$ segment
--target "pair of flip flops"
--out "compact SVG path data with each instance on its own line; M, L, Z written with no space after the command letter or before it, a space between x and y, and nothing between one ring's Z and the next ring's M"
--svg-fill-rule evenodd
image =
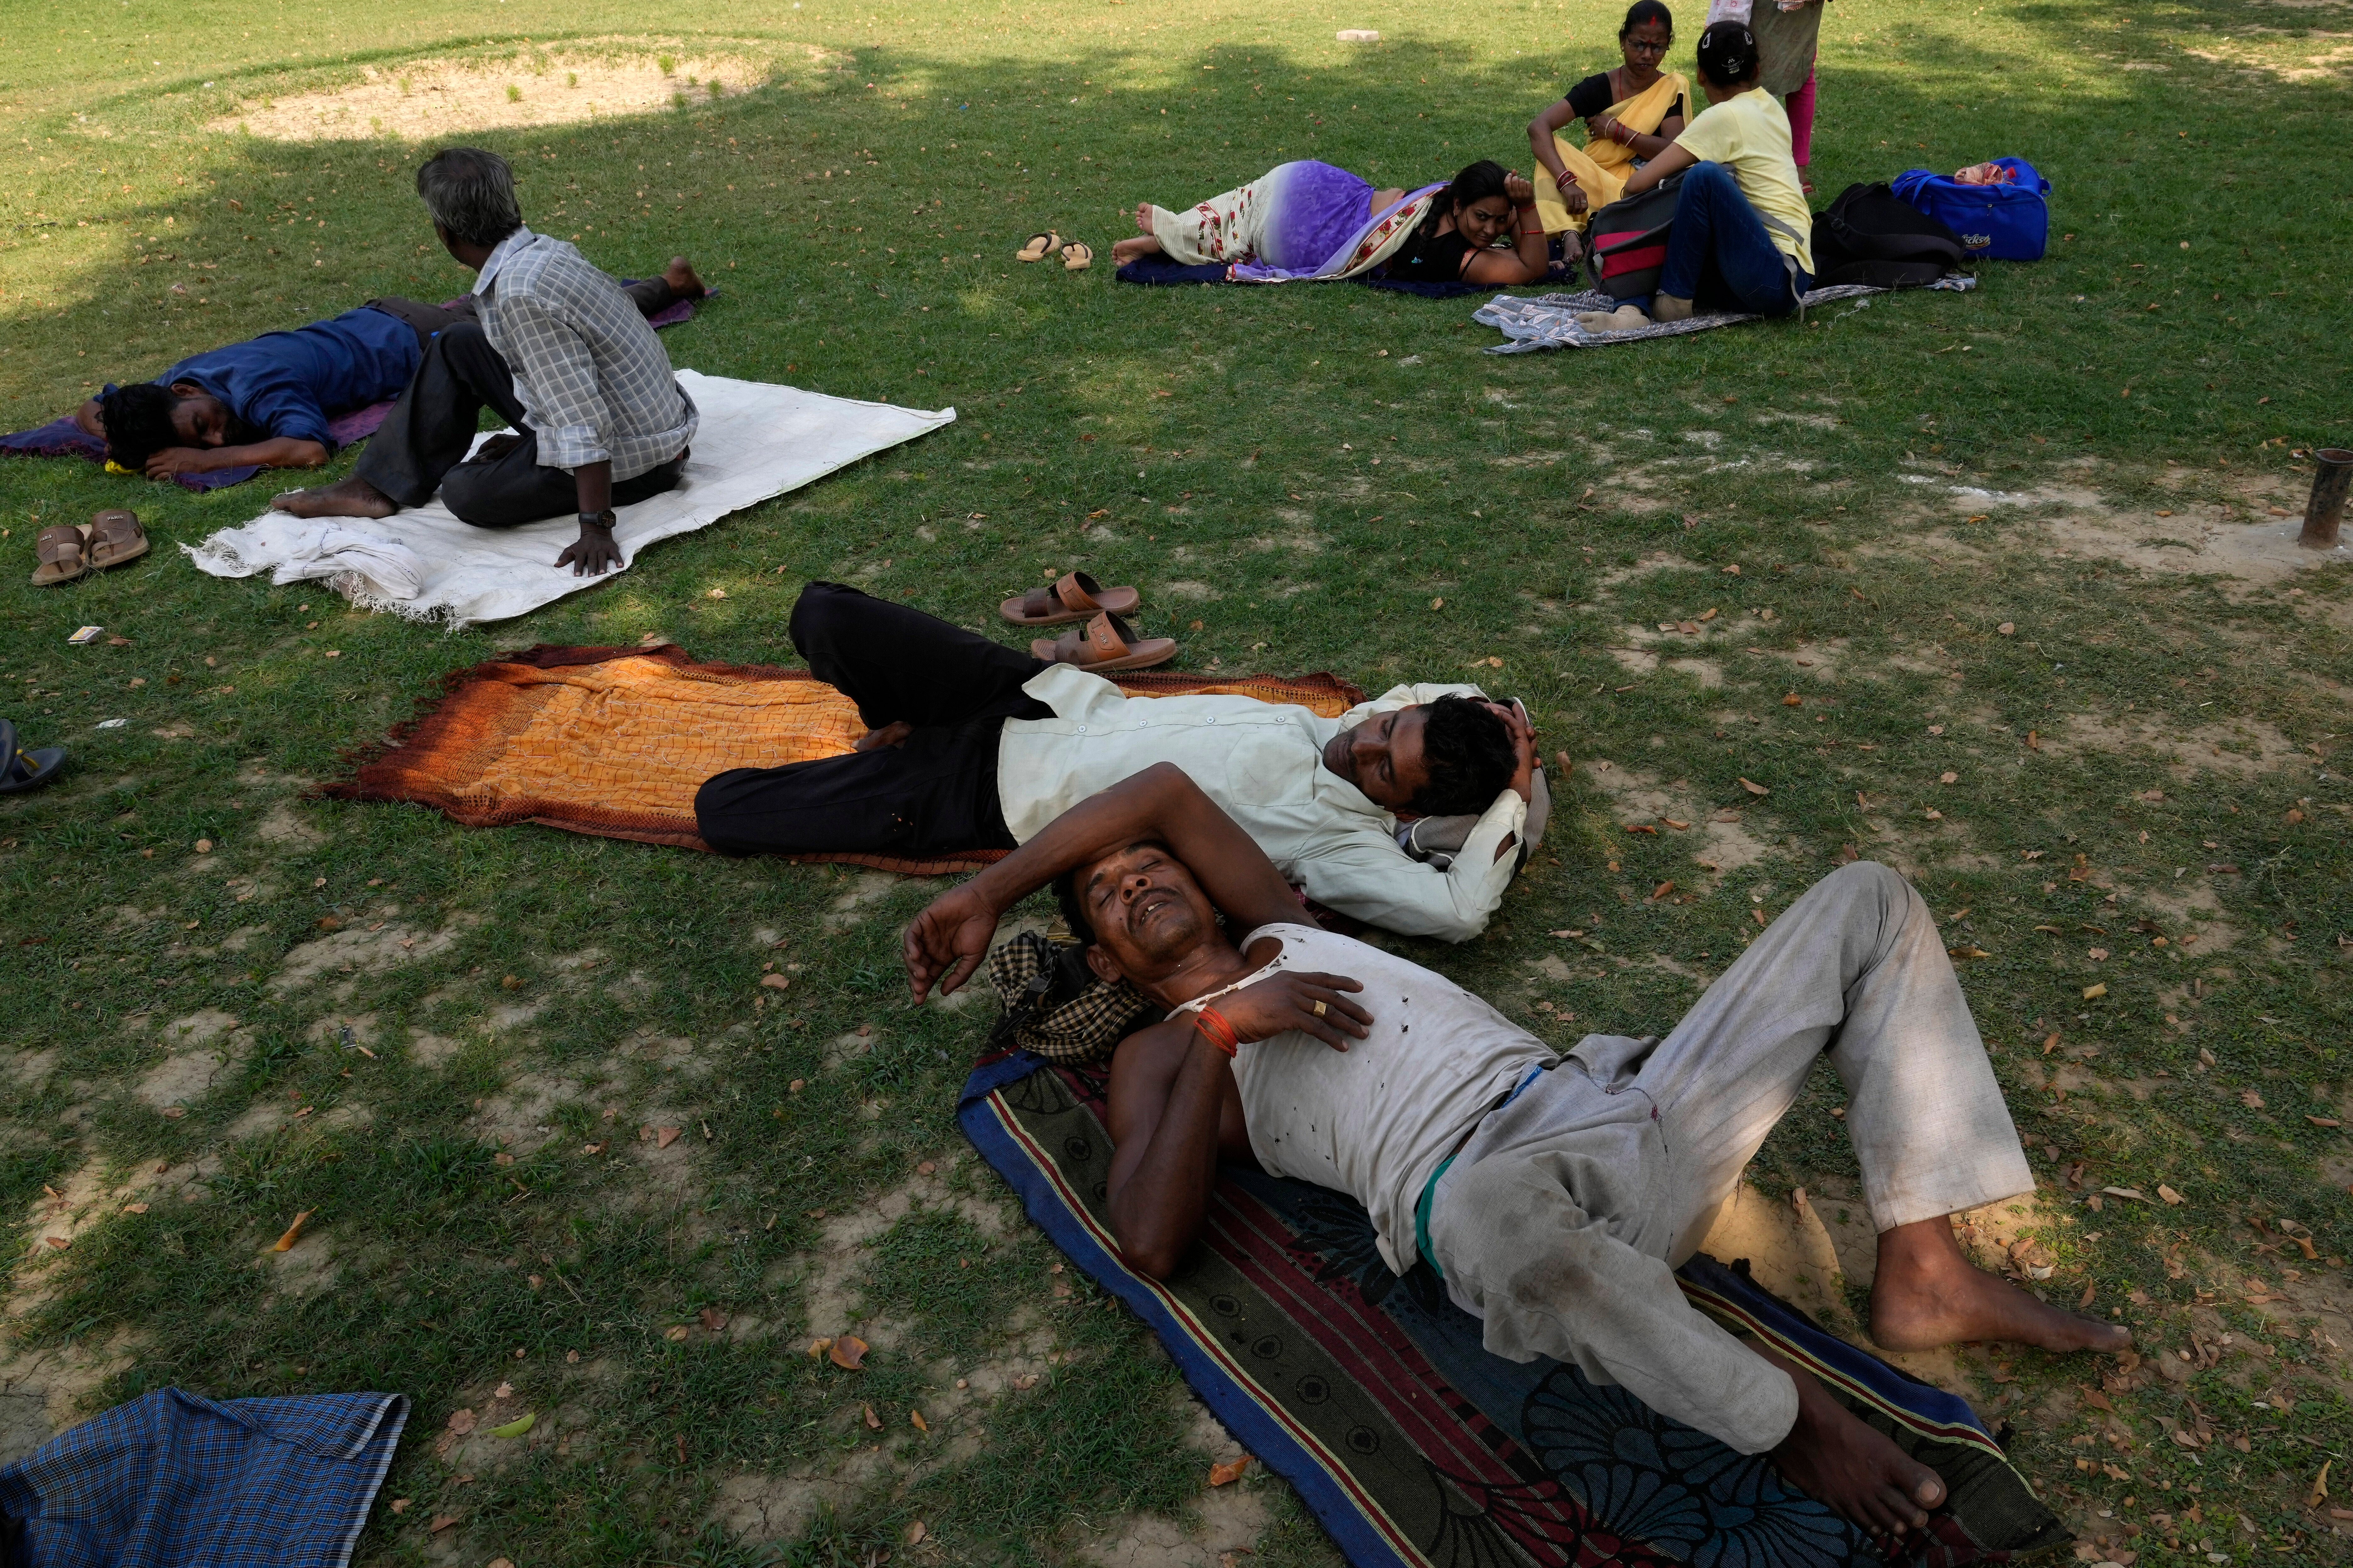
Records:
M1134 613L1140 603L1140 593L1133 586L1105 588L1089 574L1072 571L1051 584L1004 601L999 607L1002 617L1018 626L1040 626L1084 621L1084 627L1056 637L1033 640L1032 656L1050 663L1065 663L1097 671L1146 668L1169 661L1178 649L1175 638L1138 637L1124 617Z
M124 564L148 553L151 543L135 514L126 510L111 509L96 512L87 525L55 525L45 529L36 537L37 565L30 579L36 586L59 585L92 573Z
M54 747L26 750L19 747L17 733L12 721L0 718L0 795L24 793L50 784L60 771L68 754L63 747Z
M1029 237L1016 256L1018 262L1031 263L1040 261L1050 255L1060 254L1066 270L1084 270L1091 267L1093 252L1084 242L1074 240L1064 242L1058 234L1051 231L1041 231Z

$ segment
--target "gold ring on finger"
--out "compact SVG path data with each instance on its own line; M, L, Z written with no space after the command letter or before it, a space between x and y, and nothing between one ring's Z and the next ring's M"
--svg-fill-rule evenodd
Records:
M1319 1018L1324 1018L1328 1013L1328 1004L1321 999L1314 1003L1313 1009L1314 1015Z

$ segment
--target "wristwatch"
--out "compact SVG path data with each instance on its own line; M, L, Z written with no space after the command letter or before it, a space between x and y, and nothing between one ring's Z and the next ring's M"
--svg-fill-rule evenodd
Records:
M609 508L602 511L592 513L584 511L579 514L579 521L583 528L595 527L609 531L617 525L616 512Z

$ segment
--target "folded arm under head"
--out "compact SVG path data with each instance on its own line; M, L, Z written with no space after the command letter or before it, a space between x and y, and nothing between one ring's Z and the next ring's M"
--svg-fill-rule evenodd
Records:
M332 455L323 444L307 438L279 437L244 429L220 398L190 382L167 385L146 382L121 386L87 402L76 417L83 428L108 440L108 458L121 467L157 479L242 467L307 468L324 465Z

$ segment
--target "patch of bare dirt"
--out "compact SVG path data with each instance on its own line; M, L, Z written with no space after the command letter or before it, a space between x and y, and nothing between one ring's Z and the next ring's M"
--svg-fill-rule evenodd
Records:
M2122 508L2086 484L2057 482L2013 492L1962 484L1947 484L1949 509L1970 516L1991 515L2015 506L2038 514L2043 547L2054 555L2112 561L2165 575L2215 574L2255 587L2275 584L2312 566L2353 561L2353 539L2330 551L2302 550L2295 542L2301 517L2270 517L2278 500L2274 488L2251 480L2255 487L2241 499L2222 503L2188 499L2164 509ZM1959 542L1938 537L1939 547L1965 548Z
M2272 725L2260 720L2236 719L2187 729L2161 714L2070 714L2063 728L2040 738L2041 750L2063 757L2084 750L2119 753L2144 749L2168 763L2175 777L2186 778L2201 770L2228 773L2239 777L2273 776L2312 768L2316 760Z
M490 129L539 127L655 112L690 102L733 96L765 84L786 59L805 67L831 61L831 52L811 47L781 52L767 45L661 48L649 39L589 41L555 49L525 49L504 57L417 61L363 68L359 79L343 86L280 97L257 95L207 127L215 132L294 142L366 140L393 137L417 141Z
M240 1028L233 1016L218 1009L206 1009L163 1025L157 1044L166 1054L164 1059L143 1072L132 1091L136 1099L160 1111L185 1106L203 1098L251 1044L251 1030Z
M832 900L822 923L828 932L839 931L863 921L871 911L872 906L885 900L908 879L894 874L865 869L854 875L850 887Z
M1712 806L1693 794L1687 781L1678 780L1663 784L1652 774L1605 761L1578 763L1577 775L1609 797L1612 810L1620 823L1656 826L1662 835L1685 841L1695 863L1720 875L1728 875L1761 861L1769 847L1747 828L1744 811Z
M316 985L325 990L338 1002L348 999L361 977L379 973L445 952L456 944L462 921L435 931L413 928L398 921L396 905L353 917L349 925L288 951L269 984L273 991L285 994Z

